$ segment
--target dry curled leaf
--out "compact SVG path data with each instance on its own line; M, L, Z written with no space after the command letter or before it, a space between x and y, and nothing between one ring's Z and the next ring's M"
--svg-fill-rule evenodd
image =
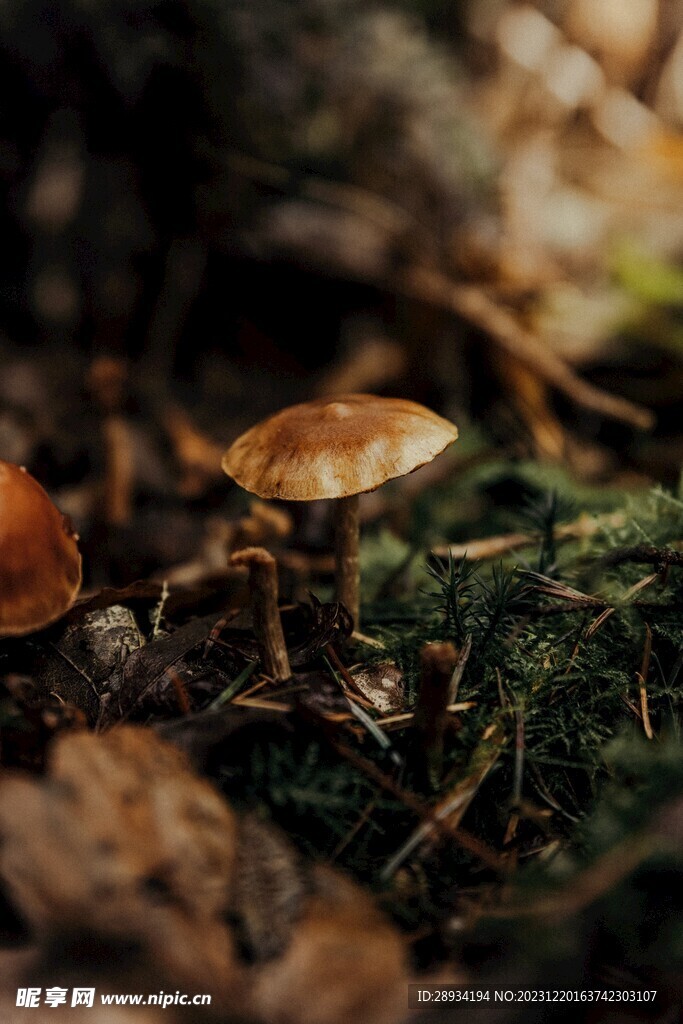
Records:
M281 611L283 627L286 635L289 657L292 667L298 668L311 662L327 644L349 636L352 631L352 622L344 606L338 603L322 603L310 593L310 605L300 604ZM222 630L220 636L223 646L241 654L248 661L257 660L259 656L258 645L250 629L238 628L232 622L229 627Z
M241 822L234 910L248 953L256 965L253 975L253 1006L256 1017L271 1024L344 1024L351 1020L367 1024L395 1024L402 1019L406 993L405 952L401 938L362 890L334 870L305 861L280 831L250 815Z
M407 990L404 949L398 934L379 913L369 897L356 886L330 869L320 866L314 869L311 880L312 893L282 956L266 962L256 981L254 1001L257 1013L271 1024L343 1024L352 1020L369 1024L396 1024L404 1018Z
M364 696L379 710L385 714L389 714L402 710L405 702L405 694L402 673L393 662L383 662L367 666L361 670L352 673L355 683Z
M80 673L94 684L104 681L116 669L123 664L129 655L144 645L144 640L131 609L117 603L83 613L79 622L70 624L54 643L55 649Z
M194 619L178 628L171 634L139 648L121 666L116 668L102 688L100 700L99 726L111 725L127 717L145 701L159 695L168 686L169 670L179 671L180 664L193 649L205 642L216 622L216 614Z
M3 781L0 804L0 876L10 898L40 942L60 933L81 933L134 941L159 971L183 984L226 997L239 975L230 934L224 922L234 870L236 827L233 813L212 787L189 772L182 754L147 730L124 726L101 737L84 731L61 736L52 747L47 777L42 782L18 776Z
M283 833L251 816L239 821L218 792L191 772L182 753L148 729L123 725L104 734L76 731L59 737L51 748L45 777L7 776L0 784L0 888L26 924L36 950L34 968L38 977L58 966L67 979L79 972L77 984L97 983L104 991L175 989L211 993L213 1015L252 1024L342 1024L352 1019L368 1024L396 1024L405 1000L404 942L361 889L332 870L317 868L304 861ZM110 952L94 965L90 952L94 947Z
M243 951L254 961L268 960L282 954L291 940L293 931L312 888L310 874L301 858L282 832L248 814L239 825L238 867L234 896L233 913L238 924Z

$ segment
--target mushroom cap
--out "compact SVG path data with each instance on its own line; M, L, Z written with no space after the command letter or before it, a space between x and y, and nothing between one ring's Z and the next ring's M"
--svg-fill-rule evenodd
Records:
M81 559L75 535L41 486L22 467L0 460L0 636L17 636L41 629L63 615L75 601L81 582Z
M253 427L237 439L224 455L222 462L224 471L245 489L261 497L298 501L338 498L374 490L389 480L405 475L430 462L458 437L458 430L453 424L413 401L362 394L314 400L287 408Z

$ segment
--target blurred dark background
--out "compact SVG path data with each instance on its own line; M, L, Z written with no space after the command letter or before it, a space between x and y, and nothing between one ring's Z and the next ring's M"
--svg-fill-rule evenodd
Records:
M221 449L254 420L287 403L335 391L364 390L415 397L463 423L467 457L493 446L502 458L557 462L585 481L633 486L677 480L683 451L680 425L683 339L683 141L683 23L680 0L631 0L627 14L612 0L540 0L534 6L491 0L360 3L355 0L168 0L131 4L112 0L15 1L0 8L0 213L4 243L0 257L0 457L25 464L53 491L82 532L94 581L119 580L184 560L197 550L197 525L234 499L217 465ZM656 426L646 433L633 418L602 413L548 378L541 359L519 359L501 344L490 321L451 308L414 284L416 269L476 290L576 377L655 412Z

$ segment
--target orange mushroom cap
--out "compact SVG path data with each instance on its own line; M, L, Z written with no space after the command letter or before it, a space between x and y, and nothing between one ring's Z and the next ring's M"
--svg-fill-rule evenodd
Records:
M81 559L75 535L41 486L22 467L0 460L0 636L16 636L36 631L50 624L66 612L75 601L81 582Z
M455 425L414 401L361 394L353 394L332 398L319 399L287 408L253 427L237 439L224 455L222 462L223 470L245 489L263 498L304 501L345 497L374 490L389 480L405 475L430 462L459 436Z

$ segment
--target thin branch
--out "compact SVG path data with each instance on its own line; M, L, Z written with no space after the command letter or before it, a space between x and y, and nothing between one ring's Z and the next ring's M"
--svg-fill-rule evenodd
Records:
M502 307L480 287L456 283L439 271L419 266L410 266L389 280L376 280L374 284L449 311L484 331L491 341L529 367L539 376L583 407L642 429L651 429L656 421L652 412L623 398L608 393L583 380L558 356L539 339L521 326L510 312ZM310 176L296 182L299 193L310 201L323 203L365 218L390 234L409 230L414 221L409 212L379 194L356 186ZM242 153L232 152L227 160L231 170L245 177L266 182L275 189L287 191L293 183L293 175L285 168L259 160Z
M532 917L545 917L559 921L575 915L594 903L627 877L641 864L661 848L661 838L645 833L639 833L621 844L609 850L576 877L565 890L540 900L482 910L479 916L499 918Z
M532 368L543 379L585 408L644 430L653 429L655 418L651 411L616 395L610 394L583 380L547 346L533 334L523 328L509 311L496 304L495 300L479 287L455 283L442 273L428 268L410 267L402 273L396 282L397 290L450 311L481 329L502 349Z
M662 569L667 566L683 566L683 552L669 547L665 548L659 548L649 545L642 544L613 551L603 557L601 561L604 566L616 566L624 563L647 564Z
M652 632L648 623L645 623L646 636L641 667L640 671L637 675L639 686L641 712L644 731L648 739L652 740L654 736L650 720L646 686L646 682L649 670L652 651Z
M538 544L542 539L540 532L515 532L472 540L461 544L444 545L433 549L433 554L441 559L450 557L457 559L467 556L470 560L475 561L493 558L498 558L518 549ZM625 525L626 520L623 512L618 512L594 516L583 514L572 522L556 526L553 531L553 540L558 541L568 541L592 537L603 528L617 529Z
M363 757L344 744L332 740L332 743L338 754L359 769L383 789L390 793L421 819L444 837L453 841L498 873L505 873L505 865L498 856L477 838L462 828L453 826L446 820L439 819L433 811L378 768L374 763Z

